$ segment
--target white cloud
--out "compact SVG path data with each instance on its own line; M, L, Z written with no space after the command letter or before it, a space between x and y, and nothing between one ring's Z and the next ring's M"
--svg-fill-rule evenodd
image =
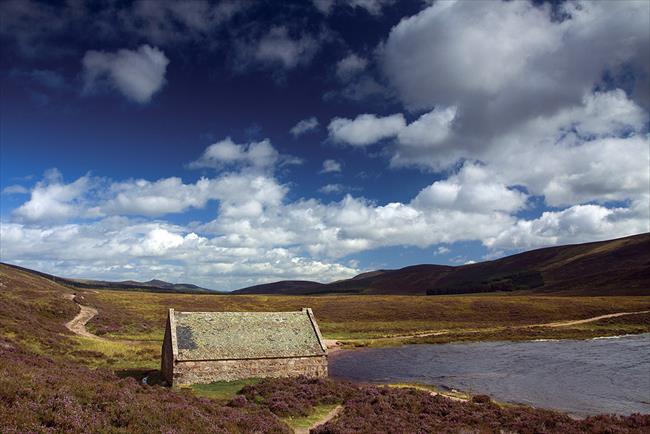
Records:
M319 47L319 41L308 35L304 35L299 38L294 38L290 36L287 28L283 26L278 27L274 27L258 41L253 55L255 59L263 63L278 64L282 66L286 69L292 69L299 65L308 63L315 54Z
M138 180L104 184L92 195L84 194L83 182L94 184L94 179L64 184L56 172L38 184L29 201L19 208L25 217L57 216L74 219L72 204L88 216L95 209L95 218L74 223L61 223L36 218L2 222L0 254L3 260L71 276L110 278L161 278L174 281L188 281L222 289L230 289L266 281L301 278L328 281L355 275L359 270L338 264L338 258L370 249L403 245L425 247L467 240L480 240L491 249L530 247L604 239L647 231L650 213L647 194L626 207L608 208L602 205L577 205L558 211L550 211L532 219L522 219L515 216L527 202L525 194L502 183L488 167L466 163L458 172L423 189L408 202L375 203L364 198L347 195L337 202L326 203L313 199L289 200L289 188L268 174L247 170L225 173L210 179L204 178L193 184L183 184L177 177L154 181ZM181 225L158 220L144 220L111 215L136 214L153 215L199 207L213 199L219 202L214 220Z
M328 129L330 138L336 142L345 143L355 146L366 146L377 142L383 139L393 137L399 133L405 127L406 123L403 114L398 114L382 117L378 117L372 114L360 114L355 119L335 118L329 124Z
M452 106L458 104L473 112L466 116L480 116L498 124L474 126L468 123L468 127L485 129L500 128L532 115L545 113L569 103L575 103L599 80L606 69L617 74L617 68L627 61L647 87L648 50L650 31L650 5L646 2L623 1L611 3L581 1L563 3L559 12L567 15L561 20L553 20L549 5L535 6L529 2L483 1L479 3L455 2L437 2L416 15L403 20L392 29L383 51L384 69L405 103L411 107L429 108L437 104Z
M414 199L412 204L420 209L447 209L471 212L483 212L500 211L513 213L523 208L526 202L526 195L519 191L509 188L504 184L497 181L497 177L486 168L477 165L465 164L458 173L444 180L437 181L422 190Z
M87 1L71 1L53 5L33 0L10 0L0 2L0 14L3 20L0 32L6 41L14 43L20 54L32 58L51 55L54 53L66 55L72 53L61 41L62 37L69 36L71 29L89 40L112 41L117 39L138 41L143 40L160 46L191 42L212 49L221 39L215 36L231 18L250 7L251 2L228 0L216 3L206 0L195 0L183 2L150 0L136 0L129 2L102 4L102 9Z
M3 260L11 258L12 262L60 275L71 277L89 277L111 279L140 279L158 278L175 282L192 282L219 290L227 290L274 280L295 278L311 280L330 281L354 276L359 270L336 263L324 262L299 255L294 249L275 248L235 247L229 245L225 237L219 236L207 238L178 226L160 222L144 223L123 218L114 217L87 224L54 225L47 228L31 227L16 223L7 223L0 226L0 235L3 240L0 251Z
M83 65L84 91L89 92L94 90L101 81L105 80L128 98L141 104L149 102L154 94L158 92L164 86L166 70L169 60L159 48L143 45L136 50L121 49L115 53L111 53L96 51L87 51L82 61Z
M334 141L368 145L374 141L396 137L388 145L392 167L413 166L427 169L446 170L464 160L481 161L503 184L525 186L531 194L543 196L547 204L554 206L565 206L592 201L601 202L634 199L647 190L650 183L650 150L647 132L648 114L619 88L605 92L587 92L578 104L565 107L544 116L539 116L523 121L498 135L484 138L479 147L457 130L458 109L454 107L436 108L407 125L396 123L395 128L382 130L375 125L378 118L373 115L360 115L356 120L336 119L330 125L330 135Z
M442 142L449 136L453 122L456 116L456 107L449 107L444 109L437 108L428 113L423 114L422 116L398 132L398 140L400 144L404 146L427 147L433 147Z
M31 192L30 199L14 210L12 213L20 219L27 221L57 221L69 219L79 214L78 207L84 195L91 188L91 180L89 176L84 176L69 184L65 184L62 179L61 174L55 169L46 172L44 180L36 184Z
M394 0L349 0L348 3L350 6L365 9L369 13L373 15L379 15L384 7L390 4L394 3Z
M194 183L185 183L178 177L163 178L155 181L134 179L118 182L111 182L86 175L66 185L57 169L46 172L44 180L37 183L30 193L30 199L14 210L13 215L22 221L32 222L63 221L100 218L108 216L126 216L131 215L155 217L173 213L182 213L192 208L204 208L209 201L218 200L222 216L258 216L268 204L276 205L281 202L286 192L286 187L279 184L268 174L276 163L282 164L283 158L288 164L294 161L277 153L268 140L239 146L227 139L207 148L203 156L191 167L208 167L221 168L227 165L238 165L243 171L223 173L219 178L200 178Z
M339 61L336 66L336 73L339 79L346 81L363 71L367 67L368 61L364 58L360 57L353 52Z
M6 187L2 190L2 194L28 194L30 190L25 187L20 185L15 184Z
M603 240L615 238L637 233L642 233L650 231L650 209L649 211L650 196L646 194L640 200L633 202L629 208L609 208L599 205L576 205L560 211L546 211L539 218L528 220L521 220L511 227L504 230L494 237L489 237L484 241L487 246L493 249L506 248L531 248L541 246Z
M416 166L427 169L445 170L466 159L482 161L504 177L505 183L526 185L534 194L544 195L551 205L569 205L577 202L634 199L647 179L648 150L645 146L650 92L650 3L626 1L608 3L580 1L562 3L553 15L550 5L535 5L526 1L483 1L478 3L438 1L415 16L404 19L394 28L380 50L379 60L385 73L403 104L410 110L455 108L453 120L428 127L425 115L402 132L392 152L392 166ZM409 134L419 122L423 127Z
M345 187L343 185L339 184L327 184L325 185L319 189L319 192L326 194L339 193L345 191Z
M335 2L335 0L312 0L314 7L322 13L326 15L328 15L331 11L334 6Z
M185 2L172 2L153 0L137 0L131 5L130 10L124 10L121 15L122 20L126 29L135 34L140 35L153 42L160 44L166 44L171 42L188 40L201 41L209 38L212 32L219 28L237 14L248 8L247 2L235 1L229 1L214 3L203 0L196 0Z
M172 177L152 182L141 179L111 184L110 190L111 197L96 208L104 215L131 215L158 216L171 213L178 213L186 211L189 207L203 208L208 200L220 198L220 186L216 181L203 178L199 179L195 184L184 184L180 178Z
M324 160L322 169L320 173L324 173L341 172L342 168L340 163L335 160L329 159L325 160Z
M295 126L291 128L290 132L295 138L302 135L317 128L319 123L316 117L309 117L311 118L304 119L298 122Z
M650 184L650 151L647 133L644 132L647 114L621 91L617 90L605 93L587 94L580 105L564 109L546 117L538 117L522 124L497 138L479 153L465 154L467 158L474 156L484 161L508 183L525 185L531 193L544 196L547 203L554 206L563 206L592 201L603 201L634 199L647 191Z
M380 15L384 6L394 3L394 0L311 0L315 8L325 15L329 15L335 6L345 6L353 8L360 8L372 15Z
M451 252L452 251L448 248L444 246L440 246L435 250L434 255L443 255Z
M274 166L280 159L280 155L273 147L268 139L258 142L253 142L246 144L236 144L229 137L208 147L200 158L190 163L190 168L211 168L220 169L229 165L238 165L251 166L257 168L269 168Z

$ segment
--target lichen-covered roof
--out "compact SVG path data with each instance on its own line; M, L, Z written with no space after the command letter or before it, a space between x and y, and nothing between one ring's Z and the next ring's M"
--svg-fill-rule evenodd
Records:
M306 310L291 312L173 312L178 353L177 360L214 360L309 356L325 354L320 342L316 327Z

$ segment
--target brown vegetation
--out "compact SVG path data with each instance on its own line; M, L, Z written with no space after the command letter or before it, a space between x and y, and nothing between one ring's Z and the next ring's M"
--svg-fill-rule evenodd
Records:
M380 270L363 274L353 278L322 285L311 282L278 282L246 288L236 291L245 294L386 294L443 295L448 294L526 291L541 293L560 293L578 295L650 295L650 234L641 234L614 240L545 248L530 251L495 260L460 266L446 266L425 264L406 267L398 270Z
M432 331L449 330L457 332L588 318L616 312L650 310L650 297L571 297L533 296L503 296L487 295L430 297L404 296L239 296L175 295L104 291L87 295L85 300L99 310L99 314L87 326L98 335L106 334L113 337L141 339L152 338L161 340L167 307L185 311L270 311L297 310L304 306L311 306L325 337L336 339L367 339L399 335L410 335Z

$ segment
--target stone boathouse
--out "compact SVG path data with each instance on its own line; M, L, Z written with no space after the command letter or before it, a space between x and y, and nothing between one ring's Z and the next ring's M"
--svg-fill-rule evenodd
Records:
M326 377L328 372L327 351L311 308L304 308L300 311L286 312L179 312L169 309L162 351L161 372L168 384L177 386L218 381L229 381L247 378L286 377L303 375L313 377Z

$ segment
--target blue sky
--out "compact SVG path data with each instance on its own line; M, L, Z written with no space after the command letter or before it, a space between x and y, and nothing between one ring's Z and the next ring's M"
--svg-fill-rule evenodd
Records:
M650 4L644 1L590 2L438 2L370 0L295 2L116 2L11 0L0 4L1 25L0 216L1 260L71 277L184 281L224 290L281 279L336 280L375 268L394 268L417 263L462 264L544 246L606 239L649 231L650 153L648 143Z

